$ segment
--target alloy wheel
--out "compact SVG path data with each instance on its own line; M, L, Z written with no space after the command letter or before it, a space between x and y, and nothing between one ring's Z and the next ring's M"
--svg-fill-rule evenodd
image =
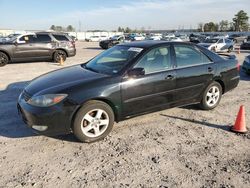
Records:
M100 109L94 109L85 114L81 122L81 129L84 135L85 134L87 136L92 138L97 137L101 135L105 132L108 127L109 123L109 117L107 113L104 110Z
M209 107L211 107L215 105L216 105L216 104L218 101L220 97L220 91L218 87L214 86L212 86L208 91L206 95L206 102Z

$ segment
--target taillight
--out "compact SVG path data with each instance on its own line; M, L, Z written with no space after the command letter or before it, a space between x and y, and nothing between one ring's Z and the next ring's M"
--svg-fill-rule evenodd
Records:
M74 41L70 41L69 43L68 41L68 45L71 47L74 47L75 49L75 42Z
M237 62L237 70L240 71L240 65L238 61Z

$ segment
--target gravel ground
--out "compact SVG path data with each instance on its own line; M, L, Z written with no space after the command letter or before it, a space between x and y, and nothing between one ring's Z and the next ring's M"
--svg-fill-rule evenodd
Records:
M30 63L15 63L0 68L1 79L0 84L0 181L0 187L112 187L216 187L227 188L250 187L250 133L243 135L230 132L230 126L234 123L240 104L245 105L247 125L250 129L250 77L241 72L241 80L238 87L232 91L224 95L219 106L211 111L203 111L194 106L175 108L142 116L118 123L109 136L102 141L91 144L80 143L71 135L52 137L39 136L34 134L25 125L17 114L16 103L18 96L28 81L42 74L62 67L54 63L44 62L34 62ZM77 56L67 59L65 66L81 63L91 58L102 51L96 43L77 42ZM245 52L237 55L240 64L249 53Z

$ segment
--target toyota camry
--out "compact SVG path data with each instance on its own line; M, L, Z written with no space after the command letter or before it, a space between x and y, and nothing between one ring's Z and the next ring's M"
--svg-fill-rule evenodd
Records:
M138 42L126 43L115 46L105 51L86 63L54 71L41 76L35 79L23 90L18 100L18 109L25 123L36 132L41 134L48 135L64 134L73 133L81 142L93 142L102 139L110 133L114 123L136 116L164 109L191 104L199 104L202 110L210 110L216 107L219 103L223 94L231 90L237 86L239 81L239 67L236 58L231 56L222 57L210 51L205 48L191 43L158 41L144 41Z

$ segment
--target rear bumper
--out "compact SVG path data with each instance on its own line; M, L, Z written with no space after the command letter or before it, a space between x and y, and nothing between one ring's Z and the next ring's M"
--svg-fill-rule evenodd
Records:
M76 49L74 48L70 49L69 49L67 53L68 53L68 57L71 57L76 55Z
M240 78L239 74L238 76L236 76L230 79L230 80L225 86L225 92L227 92L237 87L239 83L240 79Z

